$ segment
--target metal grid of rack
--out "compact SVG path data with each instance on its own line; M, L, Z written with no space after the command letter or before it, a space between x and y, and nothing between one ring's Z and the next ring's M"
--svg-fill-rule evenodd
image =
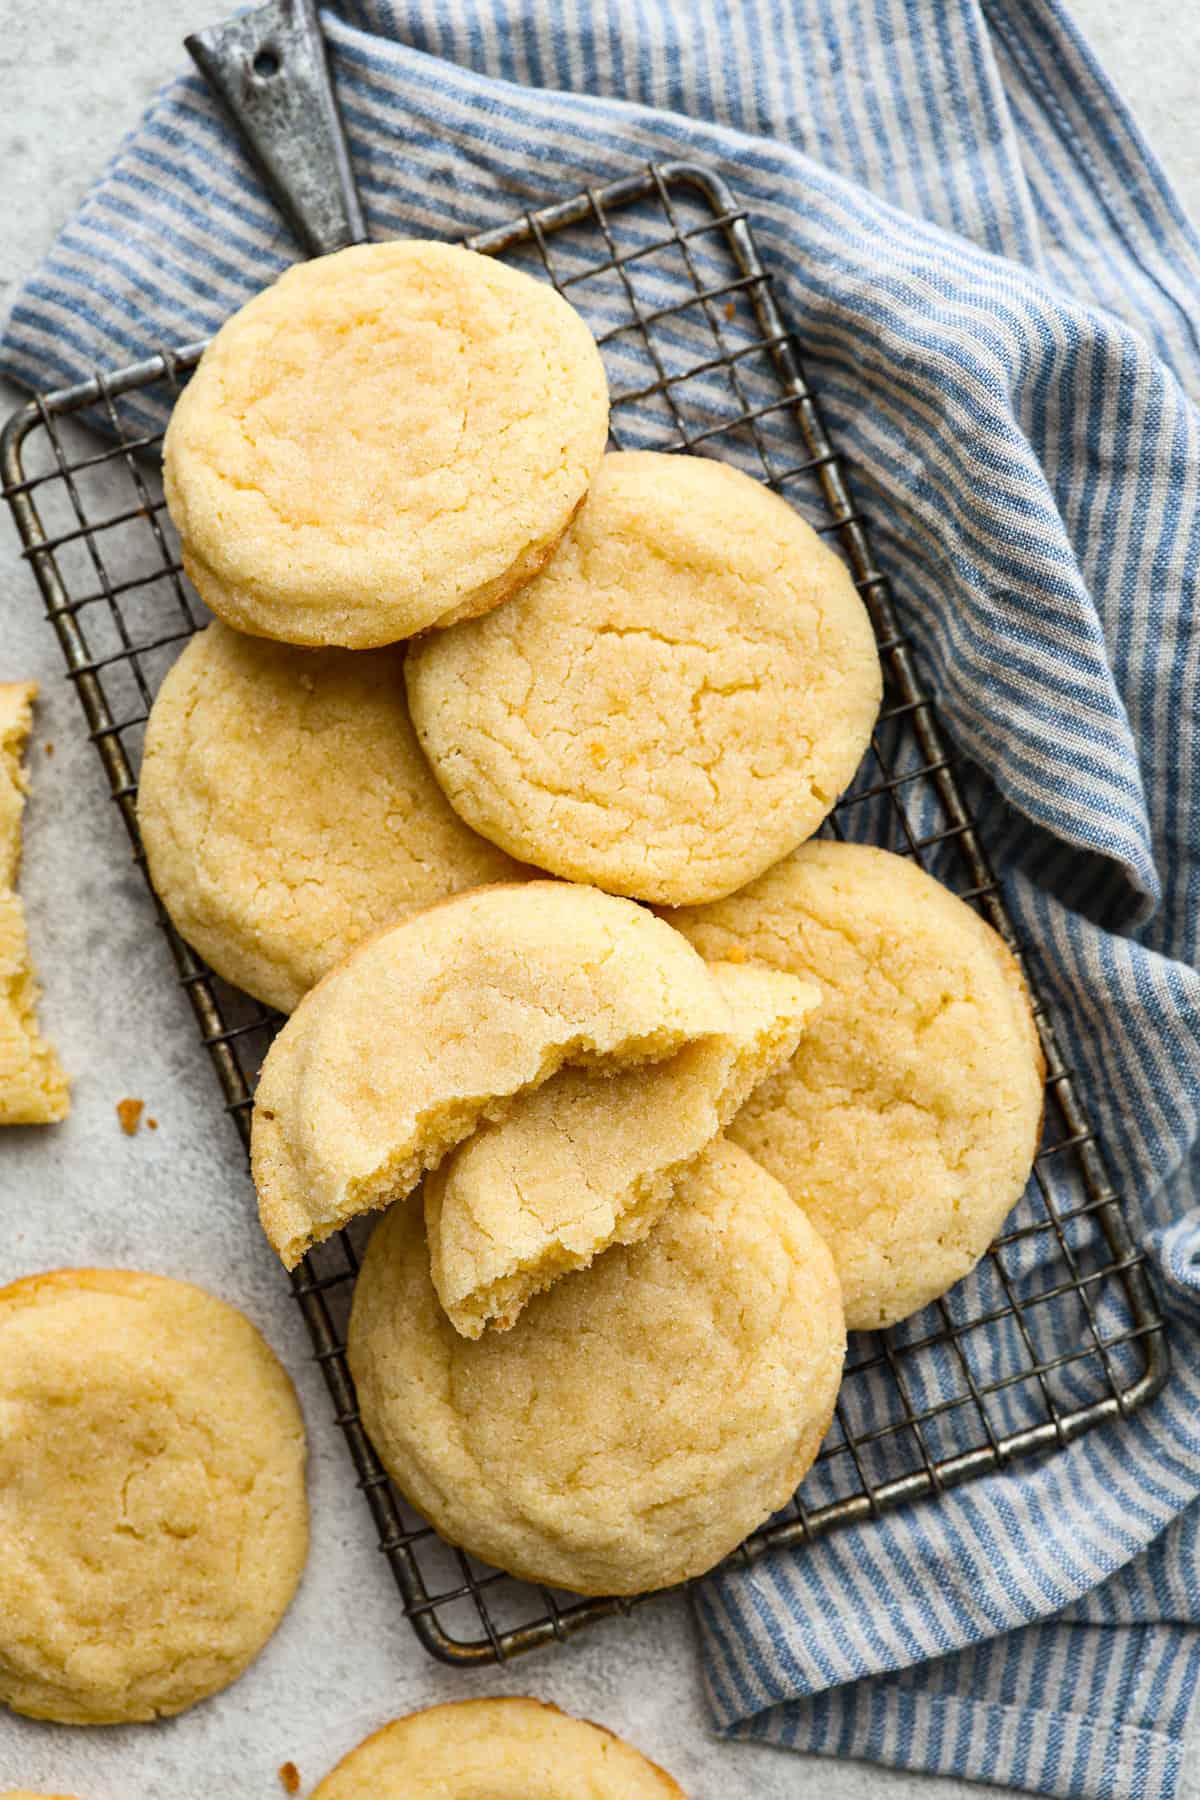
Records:
M954 758L919 682L850 486L773 295L747 219L724 181L699 166L653 165L601 190L587 190L468 241L479 251L510 257L556 284L592 324L610 373L614 445L725 456L767 481L840 546L873 619L885 674L885 701L869 752L825 830L910 855L979 910L1021 954L966 804ZM813 1470L793 1502L735 1553L743 1559L793 1545L1048 1449L1144 1404L1167 1378L1167 1351L1152 1291L1043 1007L1037 1006L1048 1072L1043 1143L1028 1193L978 1271L943 1300L891 1332L853 1338L834 1424ZM159 680L204 614L182 573L155 458L171 400L204 348L196 344L40 397L11 419L3 439L3 487L135 851L136 779L143 729ZM428 1651L453 1664L495 1660L567 1635L636 1602L586 1599L525 1586L442 1543L393 1490L363 1433L342 1344L363 1238L356 1227L310 1254L291 1281L406 1613ZM159 915L235 1126L247 1145L254 1078L278 1020L212 975Z

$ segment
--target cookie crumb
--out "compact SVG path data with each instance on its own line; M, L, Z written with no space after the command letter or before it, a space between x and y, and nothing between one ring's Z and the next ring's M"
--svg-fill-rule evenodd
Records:
M156 1118L152 1116L148 1116L145 1121L148 1130L154 1131L158 1129L158 1122Z
M604 743L599 741L594 741L589 747L590 755L595 766L599 768L605 766L609 759L609 752Z
M124 1098L116 1103L116 1110L122 1131L131 1137L137 1134L144 1105L143 1100L135 1098Z
M300 1790L301 1780L299 1772L294 1762L286 1761L280 1768L278 1772L279 1778L285 1791L290 1795L295 1795Z
M44 746L44 752L47 757L53 756L55 748L53 741L47 741Z

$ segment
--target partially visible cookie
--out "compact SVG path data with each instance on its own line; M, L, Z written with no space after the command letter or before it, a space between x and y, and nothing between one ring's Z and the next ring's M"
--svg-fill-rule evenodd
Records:
M191 1284L144 1274L79 1268L30 1277L0 1291L0 1701L28 1716L76 1724L128 1723L177 1713L223 1688L244 1671L277 1626L299 1582L307 1551L304 1428L291 1382L264 1341L243 1314Z
M215 336L173 411L164 446L165 497L182 541L183 564L208 606L239 630L301 644L368 648L489 609L531 577L549 556L586 492L607 440L608 399L600 353L579 315L549 284L464 248L426 240L396 240L350 248L295 265L235 314Z
M868 742L881 697L880 666L869 619L846 566L798 514L768 488L726 465L694 456L637 453L605 456L577 520L545 571L499 611L411 645L406 670L414 725L439 781L466 823L511 854L567 878L668 905L709 900L739 888L814 832L851 779Z
M225 978L285 1013L358 942L399 918L466 888L523 877L524 870L461 823L432 777L409 721L398 652L313 651L246 637L217 621L193 638L164 680L151 711L139 784L138 821L152 881L180 934Z
M666 1773L613 1733L532 1698L504 1696L441 1704L393 1721L350 1752L313 1792L312 1800L519 1800L686 1800L681 1789Z
M365 1427L384 1465L405 1495L446 1540L523 1579L589 1594L632 1593L671 1585L708 1570L787 1500L816 1455L833 1410L846 1344L840 1294L829 1251L779 1184L727 1139L717 1138L684 1173L673 1204L647 1238L630 1247L619 1246L531 1300L512 1330L469 1340L455 1332L433 1290L419 1208L392 1207L373 1234L355 1289L347 1349Z
M546 880L479 889L412 916L359 946L306 996L275 1040L264 1063L253 1116L252 1161L264 1231L288 1267L352 1216L405 1196L441 1157L523 1088L536 1086L568 1061L602 1065L654 1060L727 1023L725 1004L702 960L676 932L640 907L595 890Z
M945 1292L977 1263L1026 1185L1041 1134L1044 1064L1025 986L1015 960L1000 938L972 909L907 859L869 847L814 840L737 895L707 907L668 915L708 958L737 954L818 982L823 1002L790 1065L758 1087L729 1129L732 1136L784 1184L829 1244L840 1274L850 1328L875 1329L897 1322Z
M570 1067L515 1102L503 1121L484 1125L426 1178L423 1190L432 1279L440 1301L458 1332L475 1339L488 1324L508 1330L530 1298L564 1274L584 1267L611 1244L631 1244L644 1237L665 1210L686 1167L734 1115L757 1083L791 1058L819 996L816 985L756 967L714 963L709 969L730 1011L728 1029L687 1045L665 1061L608 1076Z
M0 683L0 1124L38 1124L61 1121L70 1112L69 1083L53 1047L39 1032L36 1013L39 990L31 959L22 904L15 890L21 854L21 826L27 783L21 760L31 727L36 682Z

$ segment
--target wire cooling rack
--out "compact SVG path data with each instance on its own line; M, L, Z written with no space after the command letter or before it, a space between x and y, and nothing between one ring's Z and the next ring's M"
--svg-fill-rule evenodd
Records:
M728 458L767 481L840 545L874 621L885 674L885 700L869 753L825 830L910 855L974 906L1020 951L968 811L952 756L918 681L860 513L770 289L747 219L722 179L699 167L667 163L522 217L469 241L546 276L579 308L595 332L609 371L615 446L689 451ZM1027 1194L978 1270L940 1302L889 1333L852 1337L836 1422L794 1502L735 1553L745 1559L794 1545L1065 1443L1097 1424L1132 1412L1162 1387L1169 1361L1153 1294L1043 1008L1036 1009L1048 1067L1043 1142ZM159 680L204 613L182 574L155 458L172 399L202 353L197 344L38 398L9 421L2 447L4 489L129 834L138 847L135 799L143 727ZM355 1227L311 1254L291 1279L405 1610L426 1649L452 1664L498 1660L570 1633L633 1602L577 1598L521 1584L441 1542L392 1489L363 1431L342 1346L364 1234ZM161 919L235 1126L248 1146L253 1081L278 1020L215 978ZM106 432L103 443L80 428L81 420Z

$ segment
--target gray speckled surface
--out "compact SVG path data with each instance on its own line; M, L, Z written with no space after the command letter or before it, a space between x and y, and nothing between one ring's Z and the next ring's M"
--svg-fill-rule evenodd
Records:
M400 1614L286 1284L252 1222L250 1186L150 909L28 573L7 522L0 527L0 679L32 675L42 681L23 887L47 990L43 1016L76 1080L72 1119L50 1132L8 1131L0 1145L0 1271L5 1279L58 1263L126 1264L196 1279L248 1310L296 1376L310 1426L314 1546L302 1590L277 1636L247 1676L226 1694L170 1723L83 1733L0 1717L0 1783L61 1788L88 1800L167 1800L202 1790L236 1800L281 1793L274 1771L286 1757L297 1761L307 1786L359 1737L389 1716L434 1700L482 1692L527 1691L598 1719L633 1739L675 1773L696 1800L777 1799L819 1790L826 1800L904 1800L933 1791L926 1779L716 1742L708 1732L686 1606L673 1598L596 1629L570 1646L470 1677L436 1666L419 1648ZM181 35L228 10L207 0L56 0L52 8L0 0L0 312L158 83L182 61ZM1200 26L1171 0L1077 0L1077 14L1128 95L1194 214L1200 211L1200 136L1194 129L1194 96L1200 88ZM125 1094L144 1096L161 1129L129 1140L118 1132L113 1105ZM940 1800L966 1800L980 1789L943 1781ZM0 386L0 409L17 398Z

